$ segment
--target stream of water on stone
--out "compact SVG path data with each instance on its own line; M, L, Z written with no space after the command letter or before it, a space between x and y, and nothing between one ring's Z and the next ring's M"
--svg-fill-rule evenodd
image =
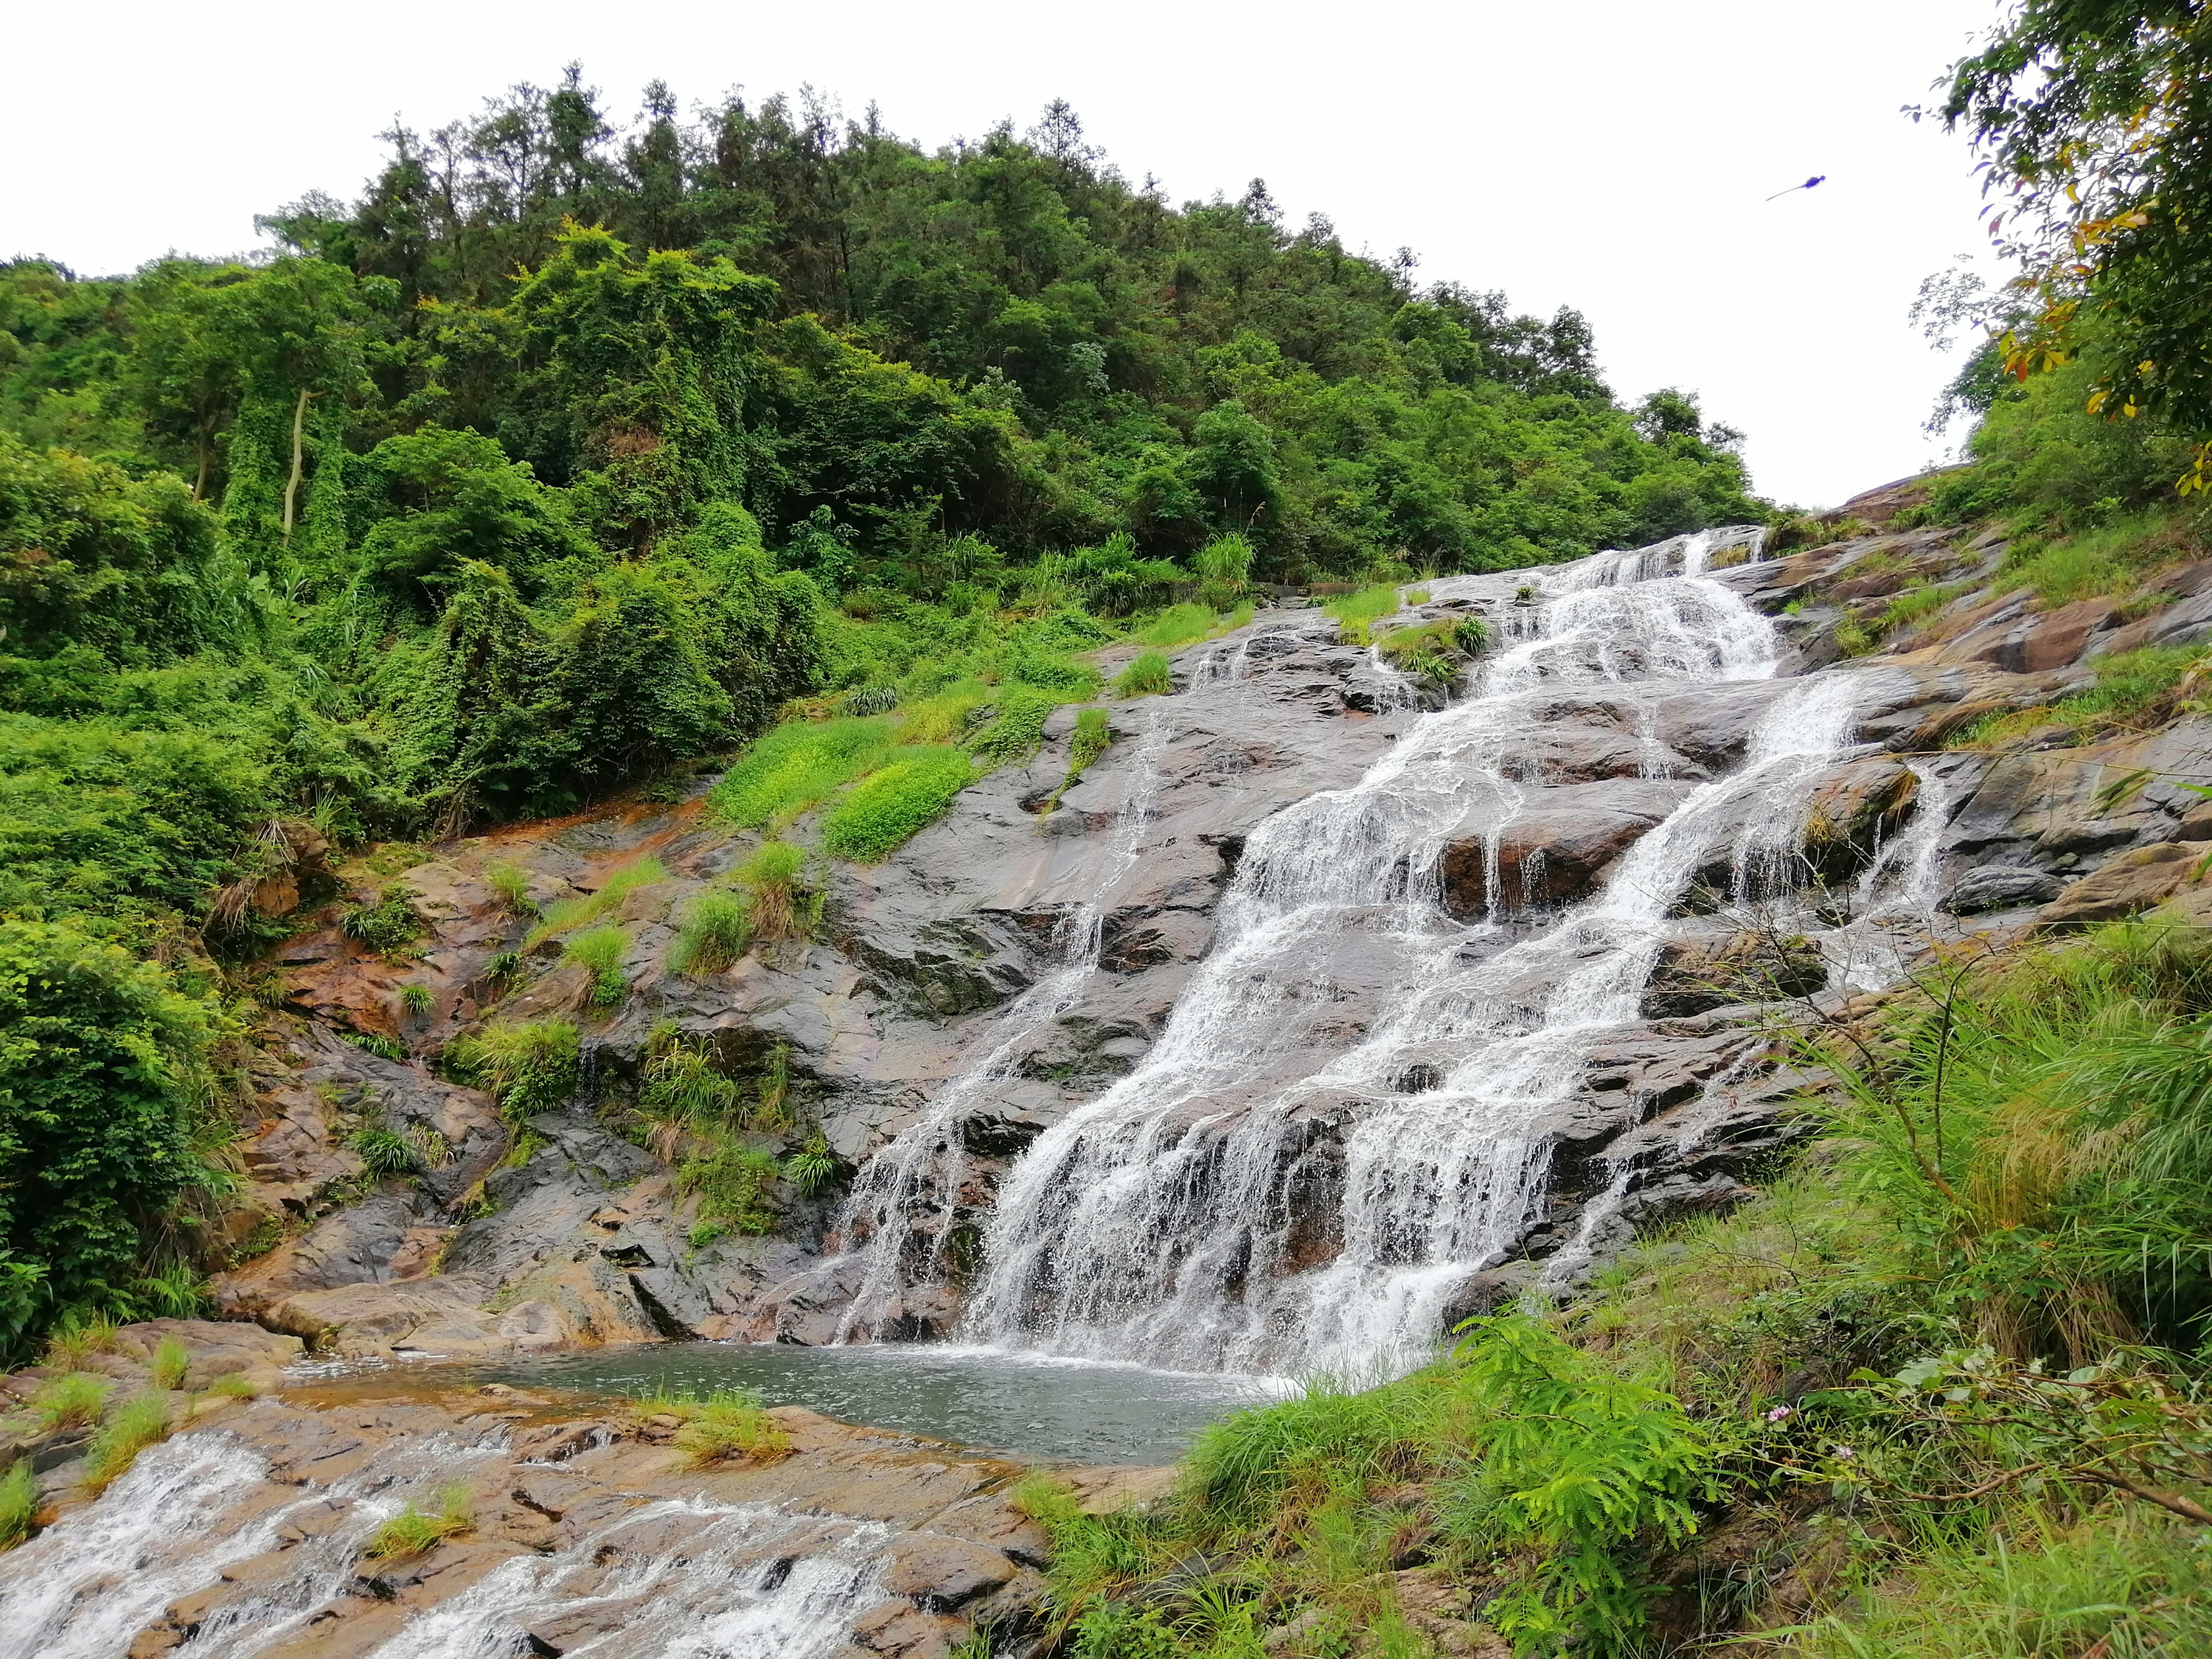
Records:
M1482 802L1502 828L1522 805L1514 763L1535 723L1534 703L1581 687L1641 707L1682 686L1772 681L1781 657L1774 626L1704 568L1725 546L1757 556L1757 532L1701 535L1530 574L1544 597L1507 610L1509 629L1472 696L1421 718L1358 783L1290 805L1254 830L1219 911L1218 938L1153 1046L1127 1076L1042 1134L1003 1181L961 1332L968 1340L1202 1370L1363 1376L1398 1371L1431 1353L1449 1295L1474 1273L1504 1258L1538 1214L1549 1164L1544 1121L1570 1098L1594 1042L1632 1021L1677 902L1725 829L1739 900L1796 854L1810 779L1851 750L1856 715L1882 674L1835 672L1772 685L1735 771L1695 787L1619 860L1600 893L1531 930L1501 891L1495 827L1488 847L1490 915L1464 924L1444 913L1436 874L1447 836ZM1358 932L1393 963L1382 1018L1310 1075L1255 1097L1246 1084L1328 1011L1315 945ZM1300 1264L1291 1180L1312 1117L1346 1114L1337 1251L1320 1266ZM1433 597L1500 589L1498 578L1434 585Z

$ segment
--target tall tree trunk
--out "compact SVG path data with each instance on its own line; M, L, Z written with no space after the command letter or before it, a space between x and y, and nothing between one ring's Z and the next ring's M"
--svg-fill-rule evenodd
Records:
M204 500L207 493L211 462L211 422L204 417L199 422L198 438L198 466L192 496L195 501Z
M305 412L311 393L303 388L299 395L292 426L292 451L291 469L283 496L283 533L287 541L295 526L296 495L303 477L303 430Z

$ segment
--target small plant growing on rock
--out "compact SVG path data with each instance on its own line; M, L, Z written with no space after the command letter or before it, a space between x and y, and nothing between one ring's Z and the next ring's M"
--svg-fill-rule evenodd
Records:
M419 1018L428 1013L434 1006L434 994L428 985L418 982L409 982L400 988L400 1000L404 1011L409 1015Z
M368 1127L356 1131L348 1138L347 1146L362 1159L366 1170L373 1177L413 1173L420 1167L416 1150L402 1136L381 1127Z
M684 1160L678 1168L675 1185L678 1198L698 1194L701 1219L726 1221L734 1231L757 1236L772 1231L775 1217L765 1202L767 1190L782 1172L771 1154L724 1140L710 1157Z
M804 850L778 840L763 843L735 873L750 896L750 920L753 932L762 939L770 941L809 936L820 920L823 896L805 881Z
M93 1353L114 1352L116 1346L116 1324L103 1314L71 1314L64 1319L49 1338L46 1351L46 1364L70 1370L81 1369L84 1360Z
M160 1395L143 1395L112 1411L87 1446L82 1487L95 1497L127 1472L141 1451L167 1438L172 1431L168 1401Z
M484 880L507 911L518 916L534 915L537 908L532 899L528 874L513 863L499 862L488 866L484 872Z
M190 1364L190 1354L184 1344L174 1336L165 1336L156 1346L151 1359L152 1380L155 1388L166 1391L183 1389Z
M242 1374L233 1372L216 1376L203 1392L204 1395L217 1399L254 1399L261 1391L253 1381Z
M347 1041L367 1052L386 1060L396 1062L404 1062L407 1057L405 1049L398 1041L378 1033L358 1031L348 1031L343 1034Z
M623 928L611 925L592 928L572 938L564 950L563 961L584 966L592 975L588 1000L595 1006L609 1006L620 1003L629 992L629 981L623 970L623 960L629 946L629 936Z
M447 1539L474 1529L472 1496L465 1483L455 1483L441 1487L429 1510L420 1510L410 1501L400 1513L382 1523L362 1548L362 1557L374 1560L397 1559L422 1554Z
M811 1200L836 1177L837 1165L824 1137L818 1132L810 1137L800 1150L784 1159L783 1175L803 1196Z
M705 1042L690 1043L674 1037L657 1046L646 1062L640 1106L647 1116L687 1124L702 1124L729 1118L735 1114L741 1097L740 1085L715 1069L712 1052Z
M690 977L705 978L725 971L740 959L750 945L752 929L749 908L742 898L726 891L709 888L696 895L687 906L667 962L671 971Z
M634 1407L634 1418L647 1424L655 1418L677 1419L673 1443L694 1468L735 1456L764 1459L786 1455L790 1448L787 1436L765 1410L760 1395L746 1389L716 1389L703 1395L684 1393L659 1394L639 1397Z
M343 914L339 923L341 933L386 957L400 951L420 935L422 925L403 888L392 886L383 889L378 902L373 906L356 904Z
M1461 618L1452 625L1451 636L1454 643L1459 650L1469 655L1478 654L1486 648L1490 641L1491 629L1487 621L1480 616L1470 615Z
M28 1537L39 1504L39 1492L30 1458L20 1455L12 1463L4 1477L0 1477L0 1552L10 1549Z
M106 1380L91 1373L72 1372L42 1384L29 1400L28 1407L46 1431L88 1425L100 1419L110 1386Z
M1135 659L1122 671L1115 682L1116 696L1125 698L1171 693L1173 689L1172 670L1168 657L1162 652L1146 652Z
M576 1026L566 1021L550 1020L490 1027L476 1036L454 1042L446 1051L449 1064L491 1093L504 1115L512 1123L559 1106L574 1093L580 1079L580 1044Z

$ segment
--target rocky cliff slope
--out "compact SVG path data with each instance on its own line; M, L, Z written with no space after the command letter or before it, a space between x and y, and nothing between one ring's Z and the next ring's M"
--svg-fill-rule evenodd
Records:
M1252 831L1288 804L1355 783L1441 698L1411 686L1315 610L1286 609L1176 658L1178 695L1111 704L1112 746L1065 792L1073 711L1061 710L1029 764L999 771L882 865L835 865L814 937L758 946L722 974L671 974L666 957L688 896L742 862L756 839L718 826L693 793L421 849L420 861L341 872L366 905L392 883L424 929L411 954L385 957L314 913L276 952L258 1077L264 1113L246 1151L252 1201L233 1231L255 1250L221 1281L225 1310L338 1353L459 1354L692 1335L809 1341L948 1335L977 1266L977 1235L1011 1159L1143 1059L1218 933L1221 900ZM1759 826L1716 824L1683 929L1659 956L1638 1019L1591 1048L1568 1101L1538 1126L1549 1148L1546 1190L1500 1260L1447 1302L1456 1313L1672 1213L1732 1201L1747 1173L1790 1139L1802 1079L1775 1065L1774 1018L1795 997L1838 1004L1876 982L1928 934L2064 926L2139 910L2191 887L2212 816L2178 782L2212 777L2212 725L2191 714L2089 740L2060 720L1972 747L1948 746L2008 711L2042 708L2093 688L2116 656L2212 635L2212 563L2175 569L2150 608L2099 599L2046 611L1996 586L2002 540L1969 530L1911 527L1707 570L1780 625L1790 656L1771 684L1684 687L1640 709L1583 688L1540 705L1512 762L1512 807L1472 801L1432 871L1445 910L1508 941L1592 893L1698 782L1733 769L1791 675L1851 674L1860 745L1809 782L1788 885L1812 882L1862 962L1776 933L1739 854ZM707 1044L723 1074L788 1095L787 1127L759 1141L776 1152L818 1123L840 1174L811 1197L778 1182L766 1233L695 1231L699 1197L679 1189L680 1144L641 1145L622 1131L649 1054L673 1031ZM484 1093L441 1076L441 1051L471 1030L558 1016L580 1024L584 1082L572 1100L508 1124ZM1364 933L1312 941L1311 1011L1236 1098L1252 1099L1362 1041L1392 994ZM538 946L494 873L519 868L537 905L591 894L648 855L666 876L624 892L608 916L629 927L628 995L611 1009L589 1005L590 973ZM1310 1110L1273 1183L1297 1231L1273 1272L1311 1272L1337 1255L1349 1114ZM1447 583L1389 628L1485 615L1498 641L1546 599L1533 575ZM364 1127L441 1149L419 1174L372 1176L356 1150ZM1096 968L1066 984L1071 921L1097 915ZM1860 499L1838 516L1882 523L1915 502L1897 489ZM896 1183L861 1174L875 1153L915 1126ZM1915 836L1917 885L1865 880ZM1896 594L1942 590L1901 622ZM430 988L427 1009L403 1002L402 981ZM894 1232L889 1278L871 1233ZM1897 914L1853 915L1873 895Z

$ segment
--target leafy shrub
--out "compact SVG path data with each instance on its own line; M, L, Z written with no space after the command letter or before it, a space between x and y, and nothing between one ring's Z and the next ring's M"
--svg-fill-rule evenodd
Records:
M845 714L855 717L866 717L886 714L897 707L900 701L900 695L897 686L887 684L878 684L858 689L847 696L843 706Z
M881 718L787 722L763 736L728 771L709 795L715 815L740 828L754 828L784 823L824 800L843 784L879 766L894 741L893 722Z
M354 905L341 915L340 932L380 954L389 955L399 951L422 934L422 925L404 888L386 887L375 906Z
M944 812L974 775L969 757L956 748L917 747L901 751L897 759L859 783L824 818L823 830L824 848L834 855L867 862L884 858Z
M4 1477L0 1477L0 1553L14 1547L28 1537L38 1509L40 1494L30 1457L19 1455L11 1462Z
M389 1518L378 1528L362 1549L362 1557L371 1560L397 1559L422 1554L447 1539L471 1531L474 1528L472 1495L465 1483L453 1483L439 1488L431 1510L421 1510L410 1501L398 1516Z
M517 917L535 915L536 908L531 895L528 873L512 863L494 862L484 868L484 880L506 908Z
M154 1235L145 1225L187 1189L213 1179L195 1148L204 1121L201 1103L210 1026L208 1009L177 994L161 967L132 962L122 949L88 939L70 925L0 920L0 1356L23 1352L60 1313L110 1307L135 1317L131 1299L146 1286Z
M362 1158L366 1170L373 1178L412 1173L418 1170L420 1162L416 1148L402 1136L381 1127L366 1127L354 1132L347 1139L348 1147Z
M96 1496L128 1470L141 1451L167 1438L172 1431L168 1403L161 1395L147 1395L133 1399L111 1412L87 1445L82 1483L88 1492Z
M85 1372L72 1372L44 1382L31 1396L27 1406L46 1431L88 1425L98 1420L103 1410L111 1385L104 1377Z
M702 979L725 971L740 959L751 942L752 931L750 910L744 901L726 890L708 888L696 894L687 905L667 960L671 972Z
M1469 655L1479 654L1487 647L1491 636L1490 626L1486 619L1478 615L1468 615L1459 619L1452 624L1451 635L1454 643L1459 650Z
M157 1344L151 1358L151 1375L155 1389L167 1391L181 1389L185 1385L190 1365L190 1355L184 1344L173 1336L165 1336Z
M1172 693L1173 688L1172 668L1166 655L1159 652L1147 652L1134 659L1119 675L1115 683L1115 694L1123 698Z
M573 936L565 945L562 961L584 967L592 975L588 1000L595 1006L611 1006L619 1003L628 993L629 982L623 969L623 960L630 945L628 933L619 927L608 925L592 927Z
M580 1050L578 1028L566 1021L547 1020L510 1025L495 1025L473 1036L458 1040L446 1050L451 1063L492 1094L505 1117L512 1123L559 1107L574 1093L580 1081Z
M1515 1315L1479 1322L1462 1346L1476 1470L1451 1488L1444 1524L1463 1537L1495 1540L1530 1555L1517 1581L1483 1610L1486 1619L1512 1640L1600 1652L1632 1650L1656 1588L1632 1555L1678 1546L1698 1525L1696 1505L1720 1496L1717 1474L1722 1450L1710 1430L1688 1417L1674 1397L1626 1376L1534 1319Z

